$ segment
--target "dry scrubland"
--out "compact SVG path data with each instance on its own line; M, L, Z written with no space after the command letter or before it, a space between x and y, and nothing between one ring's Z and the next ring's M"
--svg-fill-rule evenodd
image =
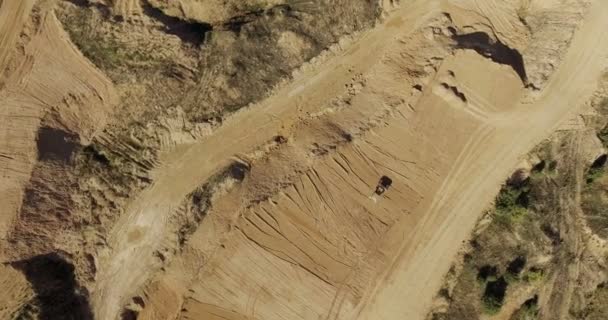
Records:
M0 319L271 319L603 319L607 317L608 176L605 172L608 114L606 64L608 56L608 3L600 0L373 0L227 0L0 0L0 209L0 286Z
M503 186L495 200L494 207L488 210L480 220L471 238L450 270L436 299L434 308L426 319L470 319L474 318L523 320L546 319L604 319L608 311L606 301L608 250L606 243L606 217L608 205L606 201L606 123L608 100L601 89L575 125L574 121L564 126L534 149Z

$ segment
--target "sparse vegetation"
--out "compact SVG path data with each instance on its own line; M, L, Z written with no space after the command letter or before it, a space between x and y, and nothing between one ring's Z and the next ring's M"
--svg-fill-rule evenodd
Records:
M604 154L594 161L590 168L587 171L586 176L585 174L585 179L588 184L592 183L596 180L602 177L605 171L605 165L608 158L608 155Z
M543 160L533 168L530 173L530 179L533 181L541 179L544 177L555 177L557 173L556 169L557 167L557 160ZM547 156L550 157L550 155Z
M73 14L67 15L62 19L66 30L70 36L72 41L88 59L101 69L107 70L116 67L122 63L121 50L121 45L114 39L105 37L96 30L91 24L94 13L92 8L82 8L73 12Z
M597 136L600 140L604 146L604 148L608 148L608 124L597 133ZM595 107L598 112L603 115L608 115L608 97L606 97L599 102L596 107Z
M598 168L591 167L587 172L585 176L585 179L588 184L589 184L594 182L603 176L604 172L604 168L602 167L596 167Z
M595 109L602 115L608 115L608 97L604 97L595 107ZM606 146L608 143L608 126L605 126L598 134L598 136Z
M482 302L483 300L484 313L491 315L495 315L495 314L499 313L502 306L502 302L493 297L488 297L484 296Z
M484 285L488 283L486 282L493 281L497 281L498 269L496 266L485 265L480 268L478 272L477 278L479 281L480 285Z
M124 79L124 70L128 68L130 72L136 75L143 70L152 71L160 70L161 72L170 69L173 63L170 59L161 57L154 48L142 47L132 41L119 39L113 32L109 32L103 26L108 23L108 18L104 18L104 12L99 10L95 6L87 7L70 8L59 12L59 17L71 40L84 56L114 80L121 83Z
M506 269L505 278L506 279L508 283L513 283L519 281L523 270L525 267L527 261L525 256L517 256L516 258L509 263Z
M529 201L528 197L529 189L528 180L527 180L519 185L506 184L501 190L495 201L495 218L497 222L506 226L510 226L515 223L521 222L528 213L527 205Z
M544 272L542 269L536 268L532 268L522 276L523 280L529 283L532 283L542 281L544 277Z
M584 310L583 309L582 319L587 320L605 320L608 313L608 283L604 283L599 286L593 294L589 302Z
M597 234L602 237L608 238L608 180L606 176L602 174L595 174L593 179L589 182L589 177L586 178L588 182L583 189L581 197L581 207L586 216L588 222L588 226Z
M515 313L511 318L511 320L534 320L538 319L539 310L538 301L538 296L536 295L524 303L519 310L515 312Z
M259 0L259 1L248 2L244 2L243 5L244 6L242 10L246 12L259 12L264 10L269 6L268 2L263 0Z
M485 290L482 298L482 302L483 308L485 313L490 314L495 314L499 312L504 302L505 297L508 284L504 277L502 277L494 281L491 281L486 284Z
M437 279L483 205L458 200L484 198L498 183L484 166L502 166L511 162L555 124L553 117L542 118L545 109L559 116L570 104L534 104L530 119L536 130L519 130L525 105L537 101L507 69L510 64L526 83L527 73L550 72L559 59L543 59L537 67L532 45L545 34L535 34L542 24L556 22L543 5L543 17L532 17L526 34L516 19L513 28L494 30L493 17L482 12L470 17L465 10L437 12L415 7L388 11L388 3L373 18L374 1L287 1L283 6L263 0L243 0L238 21L196 23L195 40L184 40L178 24L189 30L202 11L213 12L211 5L178 10L160 10L168 24L158 20L137 2L73 0L51 4L71 8L64 11L48 5L48 18L57 10L72 41L90 61L83 59L64 41L25 43L31 29L28 20L21 39L33 65L10 77L18 84L6 91L17 108L48 105L48 111L10 129L48 123L77 129L76 163L62 166L29 158L22 197L15 202L16 221L8 225L8 260L37 251L58 251L70 261L53 257L26 262L22 270L40 301L21 310L18 319L34 319L35 307L47 313L43 318L71 317L86 319L93 317L136 319L140 313L178 318L225 313L228 318L272 315L272 305L285 304L286 317L324 317L326 309L306 306L307 299L282 295L285 287L262 288L270 303L235 303L233 298L258 293L256 284L279 283L299 292L314 288L345 287L346 306L361 295L376 275L400 261L391 261L402 242L414 249L438 239L423 255L405 255L405 270L422 271L429 259L409 259L441 256L442 265L430 266L431 275L404 274L398 281ZM544 306L553 290L568 289L569 299L579 293L553 279L578 280L567 263L584 261L585 239L578 237L580 221L570 216L569 180L552 177L569 163L546 158L530 172L522 167L522 181L507 183L498 194L493 207L474 235L474 244L440 293L456 312L436 319L475 319L481 312L492 315L518 309L516 320L535 320L539 313L538 296L520 304L534 293L542 292ZM47 60L37 58L33 49L61 46L66 46L48 66L74 64L62 78L66 89L43 85L53 69L37 68ZM394 193L369 199L368 180L384 172L395 177ZM595 211L605 204L606 195L596 190L604 177L603 167L592 167L587 174ZM449 36L472 35L468 47L480 55L459 55ZM306 152L307 144L330 146L326 161L315 160ZM271 99L226 121L227 125L215 130L226 114L252 104L269 95ZM440 102L430 113L416 111L420 94ZM462 101L491 101L487 109L463 113ZM410 238L384 237L402 226L418 229ZM441 80L461 101L445 95L430 97ZM112 86L104 77L122 74L131 81ZM362 136L357 146L336 150L336 145L352 138ZM192 123L192 119L209 116L212 109L215 123ZM226 162L251 158L252 164L237 162L221 170ZM15 172L13 155L0 154ZM295 5L320 7L315 11L298 11ZM577 166L575 181L579 188L583 170ZM512 23L512 8L504 18L496 22ZM216 204L209 220L200 226L210 207ZM272 277L286 267L290 271L283 278ZM282 135L272 145L265 142L278 132ZM577 87L562 101L573 102ZM328 129L331 125L344 130L344 136ZM517 12L525 23L527 6ZM568 86L555 76L554 87ZM399 16L409 12L423 21ZM8 138L29 137L17 131ZM398 297L414 305L420 300ZM253 285L235 285L231 278ZM479 74L466 71L482 66ZM468 167L482 167L476 175ZM510 103L523 106L508 111ZM558 25L568 18L560 15Z
M559 304L563 300L564 288L570 285L568 278L562 275L576 259L577 242L572 237L577 232L581 232L574 220L579 211L573 209L577 199L577 183L583 186L583 203L593 201L594 214L606 216L604 223L593 223L597 227L603 225L608 235L608 215L604 212L608 202L608 175L602 175L591 183L585 183L582 157L576 154L578 140L571 133L564 133L536 148L533 155L540 159L527 175L525 171L514 173L498 194L490 214L493 219L489 224L481 224L472 241L469 253L465 255L463 271L458 275L448 300L449 306L438 313L438 319L479 319L481 313L492 315L500 313L507 301L518 294L530 290L543 293L543 305ZM539 320L539 297L534 296L509 316L511 320ZM551 309L544 316L551 318L559 315L560 311ZM591 188L595 192L593 197L584 198ZM470 267L475 271L474 276L470 277ZM557 289L545 290L549 284Z
M604 154L594 161L592 165L587 170L584 177L586 182L581 195L581 207L586 216L589 227L597 234L608 239L608 191L608 181L606 177L606 163L608 159L608 155ZM595 105L595 109L603 116L608 115L608 97L604 97L600 102ZM604 147L608 149L608 125L606 125L596 134Z
M549 140L545 141L535 148L535 152L542 160L538 163L534 165L530 172L530 177L531 183L541 180L546 177L550 177L555 178L557 174L558 161L556 159L556 155L553 149L553 144Z
M586 184L581 195L581 206L586 215L591 229L601 236L608 237L608 195L606 191L607 190L608 182L605 176L606 167L605 166L608 156L607 155L603 155L596 159L585 175Z

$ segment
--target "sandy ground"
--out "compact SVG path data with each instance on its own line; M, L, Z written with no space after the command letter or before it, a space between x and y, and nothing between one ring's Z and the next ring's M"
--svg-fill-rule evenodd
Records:
M249 152L268 141L284 127L296 121L300 115L315 112L348 83L354 75L365 72L378 60L374 59L393 38L404 30L411 30L437 12L437 2L417 1L396 14L387 24L364 35L360 41L364 46L355 44L345 53L310 71L304 73L288 86L263 103L235 115L211 137L189 148L182 154L174 154L163 160L164 166L156 173L154 185L145 191L128 209L109 238L111 250L106 257L100 257L98 289L94 291L92 300L95 311L102 318L111 318L119 312L122 303L142 285L155 267L155 258L152 253L161 246L167 222L168 213L176 209L185 196L221 168L227 166L235 155ZM138 270L135 275L127 270Z
M499 183L517 163L519 158L560 124L574 114L592 94L597 80L601 75L605 66L608 37L597 32L608 28L608 22L603 18L608 12L608 3L596 1L585 24L579 31L564 61L536 102L532 104L520 104L514 107L513 111L494 122L495 132L488 136L475 136L473 141L483 141L476 150L465 150L462 155L467 158L456 161L450 174L425 212L428 222L415 230L422 241L413 240L403 242L389 271L377 285L370 301L361 312L360 319L393 319L397 316L415 319L421 318L426 314L430 299L440 284L440 274L446 273L450 259L460 243L470 231L477 217L472 212L479 213L497 192ZM418 299L405 299L405 303L395 304L394 299L402 296L404 292L415 292ZM431 268L437 268L433 273Z
M471 50L447 50L450 23L468 30L494 30L498 38L516 48L523 46L522 25L507 4L494 1L413 1L404 2L376 27L322 61L305 68L267 100L236 113L210 136L166 153L153 173L153 184L133 199L108 236L108 246L97 259L97 276L89 297L97 319L118 319L123 307L143 291L147 304L139 315L144 319L372 319L423 319L462 241L466 240L481 212L495 196L504 178L531 148L574 114L589 99L606 64L608 2L596 0L560 66L541 92L527 91L512 67L495 63ZM83 134L84 141L102 127L116 96L109 81L76 51L52 13L40 20L46 25L24 46L25 56L9 76L11 85L0 89L0 99L4 102L0 122L10 124L0 128L0 165L2 177L0 204L9 213L0 216L0 235L4 232L21 202L21 187L27 180L36 158L35 133L44 118L55 111L64 117L54 120ZM243 182L216 199L213 208L179 254L169 260L159 259L157 253L171 246L172 217L181 210L190 193L236 159L247 159L252 169ZM31 8L31 2L3 0L0 12L0 53L1 66ZM378 181L384 174L394 180L390 190L382 196L372 195ZM289 143L272 150L260 150L278 134L288 137ZM134 15L134 1L116 1L118 10ZM1 283L22 287L23 279L6 277ZM8 14L18 17L14 20L1 19Z
M26 113L19 114L9 105L3 107L0 121L4 124L0 130L0 136L2 147L0 147L0 175L3 180L0 190L0 206L7 209L6 213L0 216L0 234L4 237L11 219L18 210L21 194L20 189L29 176L32 164L27 165L27 154L35 152L32 145L33 137L28 134L27 130L21 132L16 128L33 127L37 120L30 120L37 117L36 109ZM1 2L0 13L0 66L7 66L10 56L15 45L17 35L28 17L34 1L6 1ZM21 159L14 159L13 154L24 155ZM0 88L4 87L6 80L0 82ZM14 15L15 19L8 19Z
M20 308L22 303L32 297L33 293L24 275L20 272L8 266L0 266L0 284L3 289L0 295L0 300L2 304L0 308L0 316L5 319L11 319L12 313Z
M7 0L0 2L0 29L2 32L0 36L0 65L6 66L8 57L10 55L10 51L14 48L14 44L19 33L23 26L23 25L28 18L34 2L33 0L25 1L16 1Z
M185 304L191 319L196 319L195 314L205 314L199 301L257 319L280 319L284 317L296 319L350 319L356 316L358 306L367 303L368 287L377 281L377 275L390 266L394 251L402 242L423 241L433 233L420 234L419 239L411 239L417 228L424 225L428 216L423 213L428 202L427 194L436 194L442 185L442 177L448 176L455 158L465 159L460 150L474 149L477 141L471 137L488 137L492 129L486 122L501 117L500 113L510 105L502 103L482 103L488 99L517 95L522 84L510 68L495 65L471 51L463 51L445 62L418 102L414 111L403 105L397 107L394 114L388 116L379 127L314 164L288 188L268 201L244 211L242 220L237 223L240 232L234 232L224 244L226 252L214 255L191 289L195 292ZM332 116L341 129L347 127L350 112L370 112L369 101L377 99L370 87L398 84L399 77L370 80L363 92L350 108ZM435 288L409 279L397 298L402 305L409 295L418 296L427 292L432 297ZM476 93L466 88L482 87L486 93L475 96L479 104L466 104L440 84L446 81L457 86L470 98ZM372 196L376 182L384 174L394 179L392 188L384 197ZM491 71L493 78L465 76L465 65ZM304 137L296 136L293 143L296 150L307 145ZM223 284L233 282L249 284L238 288L224 289ZM238 208L238 200L231 207L222 202L217 211ZM399 141L416 141L410 146L403 146ZM257 269L248 272L243 268L255 265ZM409 285L420 286L420 290L409 290ZM403 318L397 312L391 318ZM495 89L500 82L503 92ZM424 300L410 299L419 304ZM226 198L239 199L231 194ZM452 258L446 256L448 266Z
M392 115L377 129L364 134L354 145L331 153L335 161L314 163L314 172L300 188L286 190L265 209L255 213L225 204L226 212L243 211L235 223L236 232L225 234L227 253L217 253L199 267L200 277L190 289L195 292L185 306L193 319L221 312L230 313L234 319L316 319L420 319L424 317L447 269L462 241L466 239L478 216L497 192L502 181L525 153L577 110L589 97L605 63L606 37L596 31L605 29L607 22L600 18L608 9L606 4L598 1L558 72L542 92L520 104L517 97L525 92L516 74L508 67L495 64L472 51L462 51L444 61L412 110L405 105L396 115ZM262 103L237 114L211 137L165 159L156 173L154 185L135 200L112 233L109 251L100 260L98 287L93 293L93 305L98 317L112 319L161 264L152 254L161 247L171 211L176 211L186 195L238 155L247 153L268 141L276 134L290 130L305 115L319 111L357 75L362 74L384 85L387 92L401 79L383 73L377 60L400 47L398 39L438 15L441 7L439 2L417 1L402 5L384 24L364 35L347 50L310 71L302 73L295 81ZM383 173L395 179L393 191L378 202L367 198ZM351 107L369 117L374 99L361 98ZM347 132L354 127L346 113L331 119ZM314 140L314 131L296 134L295 146ZM343 239L331 239L328 233L339 227L345 228ZM377 97L383 89L379 84L369 96ZM338 169L341 160L347 163L350 169ZM454 90L465 95L464 101Z
M69 40L53 13L41 13L38 20L42 31L32 34L33 27L28 21L35 1L6 0L1 2L0 13L0 65L2 69L0 76L0 156L0 237L0 258L3 263L10 259L15 250L7 249L5 239L18 214L25 196L24 187L28 182L38 158L37 134L40 127L52 123L60 127L83 133L79 138L85 141L104 125L110 108L116 101L117 97L109 80L79 53ZM12 292L0 297L4 308L0 308L0 318L8 318L11 313L17 310L28 296L29 286L23 276L15 276L16 271L8 267L1 267L0 272L2 287Z
M0 114L0 162L0 177L4 179L0 185L0 205L4 210L0 218L0 237L4 237L21 204L23 193L23 187L29 179L31 171L37 160L37 131L43 120L58 123L58 125L82 134L81 138L85 141L104 125L111 106L116 103L117 96L109 80L79 53L69 41L68 37L53 14L43 14L40 20L42 32L32 35L28 34L22 38L29 40L16 49L16 38L9 35L18 35L23 31L34 1L16 1L8 0L2 2L0 13L0 42L0 66L4 66L2 79L6 84L3 88L0 84L0 99L3 105ZM34 29L29 25L29 34ZM3 16L15 17L9 19Z

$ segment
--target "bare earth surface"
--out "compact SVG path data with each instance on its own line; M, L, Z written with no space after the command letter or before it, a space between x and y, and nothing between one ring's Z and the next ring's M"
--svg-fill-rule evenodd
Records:
M276 135L286 123L295 122L301 114L316 112L351 80L354 75L366 72L376 61L373 57L382 52L388 41L401 31L410 29L435 12L436 4L420 1L407 9L407 16L393 18L401 27L405 22L409 26L402 29L387 26L364 35L365 46L355 46L343 56L333 59L322 66L302 75L286 88L275 94L273 98L234 116L212 136L197 144L189 147L182 153L163 160L163 167L156 173L154 185L143 193L128 209L109 238L111 250L108 257L102 257L101 266L106 260L108 265L101 268L98 285L100 290L94 295L93 304L103 318L108 308L111 314L116 314L122 300L134 293L133 289L142 285L149 275L147 271L154 267L155 258L152 253L160 247L167 225L164 217L168 217L170 211L177 210L185 196L223 167L227 166L234 156L252 151ZM138 270L135 275L127 270Z
M116 102L116 95L108 79L84 58L68 40L67 36L54 16L48 16L39 23L44 24L42 33L34 35L31 42L24 46L16 45L19 33L29 16L33 5L33 1L14 1L8 0L2 2L0 14L0 65L7 66L3 71L7 76L0 85L0 97L3 103L0 120L3 124L0 130L0 170L3 181L0 196L0 205L7 212L0 217L0 231L3 237L10 228L12 213L19 210L23 195L23 185L29 178L37 155L36 136L37 130L43 120L64 122L66 126L82 130L85 138L91 137L105 123L106 113L111 105ZM13 60L7 59L12 55Z
M588 101L607 65L608 47L608 1L594 0L576 29L547 80L531 89L517 62L530 57L512 54L511 48L523 52L533 46L518 12L520 1L441 1L411 0L391 9L376 27L340 44L322 57L302 67L289 82L282 84L266 99L234 113L206 137L164 151L151 172L151 184L129 199L94 260L95 273L87 288L91 309L96 319L119 319L127 307L138 312L138 319L272 320L277 319L424 319L448 269L481 214L496 195L502 182L527 152L567 120L572 119ZM80 133L82 141L95 136L106 122L118 98L110 81L75 49L53 14L45 16L43 33L35 34L23 50L29 55L21 61L8 51L32 8L27 1L0 1L0 66L9 65L8 57L16 67L0 92L2 100L0 138L0 204L8 213L0 217L1 239L10 230L36 159L36 129L56 120ZM229 167L234 177L215 186L202 220L178 246L176 220L195 209L199 190ZM185 1L180 5L150 0L169 15L180 16L179 6L195 20L208 19L202 1ZM13 295L0 296L0 302L28 299L25 281L0 268L0 284L15 288ZM391 186L383 195L374 194L379 178L390 177ZM131 1L115 1L121 11L134 7ZM489 41L476 37L459 39L459 35L482 33ZM16 16L14 24L2 18L8 14ZM7 303L6 311L17 308ZM200 8L189 12L188 5Z
M450 262L483 209L496 193L501 182L522 155L577 110L572 106L582 105L591 94L605 62L604 39L590 39L582 31L560 69L546 88L530 103L516 103L523 86L509 67L495 65L472 51L465 51L445 61L416 104L415 116L403 104L379 128L364 135L351 147L340 148L329 163L313 164L300 188L271 200L270 208L260 208L262 213L245 211L245 222L236 222L240 231L226 236L226 253L217 253L204 266L211 275L203 275L192 299L213 307L266 319L286 317L307 319L328 315L333 318L389 319L404 318L423 318ZM167 160L153 187L124 218L134 222L119 223L117 247L118 259L114 259L110 274L125 275L119 280L109 277L110 299L119 299L119 287L136 288L139 275L117 270L144 269L151 264L145 260L145 250L154 250L155 235L162 234L162 221L154 218L176 208L186 194L234 156L268 140L300 112L314 112L357 73L372 74L369 81L382 81L389 89L400 80L381 73L382 68L372 57L396 51L393 40L439 12L439 4L420 2L406 5L394 12L386 23L363 37L352 49L320 66L316 74L306 74L269 100L237 115L211 137L186 151L180 158ZM361 219L352 209L363 210L365 219L380 219L379 226L354 224L348 234L362 242L353 247L358 254L334 262L335 255L351 255L340 250L354 250L343 242L351 239L316 239L333 228L311 221L309 225L298 220L317 215L317 221L333 216L335 228L351 219ZM378 177L383 174L394 176L395 194L376 203L367 199ZM599 5L583 28L599 31L605 24L600 17L606 6ZM470 100L466 104L440 84L453 73L454 83ZM363 99L342 113L369 111L369 100ZM352 128L336 114L331 120L348 133ZM284 283L291 293L284 297L278 283ZM254 264L262 274L241 269ZM303 309L286 309L294 299ZM295 144L307 138L305 133L295 137ZM375 232L380 238L359 239ZM133 245L127 240L134 234L138 235ZM238 201L227 210L238 210ZM255 311L249 304L255 298ZM349 181L359 179L360 186ZM291 213L293 205L301 208ZM251 284L241 288L236 283ZM372 290L364 289L369 282ZM297 269L286 273L283 269Z
M415 229L419 237L400 244L397 256L387 274L379 283L370 304L366 305L361 315L361 319L395 319L396 315L414 318L423 318L429 306L413 299L401 304L392 302L403 295L405 287L423 301L428 301L439 286L441 274L446 273L451 251L456 253L459 242L466 237L477 218L469 213L482 211L484 203L491 200L497 191L497 187L522 156L550 132L576 112L575 106L582 106L595 89L594 83L602 74L605 63L608 36L588 37L588 33L608 27L603 16L608 13L608 4L596 2L590 11L590 15L575 39L561 66L534 103L515 105L510 113L501 114L488 135L481 133L470 140L471 145L478 147L470 150L464 149L429 206L423 213L429 222Z

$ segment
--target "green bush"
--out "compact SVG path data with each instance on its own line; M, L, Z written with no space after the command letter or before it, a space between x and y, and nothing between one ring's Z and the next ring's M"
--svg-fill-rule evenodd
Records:
M534 297L526 301L521 307L513 316L511 319L516 320L534 320L538 319L539 310L538 301L538 296L534 296Z
M501 277L495 281L491 281L487 282L481 301L484 312L491 315L499 312L502 307L505 297L508 285L508 284L504 277Z
M483 312L489 315L494 315L500 312L500 310L502 307L502 301L499 301L497 298L493 297L488 297L484 296L482 300Z
M588 184L590 184L601 178L604 174L605 170L604 171L604 167L591 167L587 172L585 176L585 179Z
M496 199L496 208L499 210L503 210L511 208L517 205L517 199L521 193L515 189L508 186L504 186Z
M527 199L529 188L527 185L516 187L509 185L505 185L496 198L495 205L495 220L500 224L508 226L522 221L528 215L527 203Z
M531 270L525 273L523 277L523 280L529 283L542 281L544 277L544 273L542 269L531 269Z

